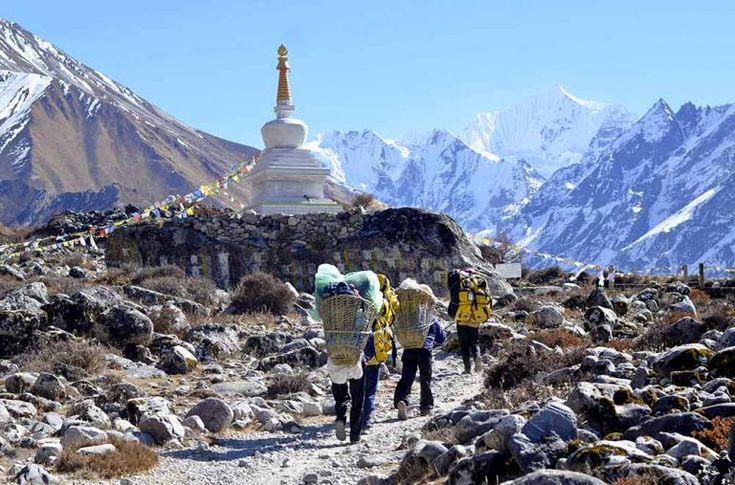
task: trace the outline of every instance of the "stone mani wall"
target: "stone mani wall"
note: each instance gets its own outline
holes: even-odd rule
[[[479,252],[456,223],[448,216],[416,209],[402,208],[362,214],[353,211],[336,214],[313,214],[293,216],[243,214],[240,218],[221,216],[195,217],[140,224],[119,230],[111,235],[107,243],[107,262],[112,265],[128,262],[153,266],[173,264],[186,269],[189,275],[211,277],[220,287],[231,288],[244,274],[260,271],[272,273],[284,281],[288,281],[301,291],[311,292],[317,267],[322,263],[332,263],[344,272],[368,269],[388,275],[395,286],[408,276],[430,285],[438,295],[446,295],[446,272],[455,267],[475,266],[488,276],[495,293],[499,295],[510,291],[506,282],[495,275],[490,267],[480,259]]]

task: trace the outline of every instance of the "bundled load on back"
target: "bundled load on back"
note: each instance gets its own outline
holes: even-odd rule
[[[485,279],[472,268],[461,270],[455,269],[448,274],[448,286],[450,294],[450,303],[448,307],[448,313],[458,324],[467,326],[478,327],[492,316],[492,302]]]
[[[321,319],[323,323],[327,350],[329,357],[334,364],[340,366],[353,366],[357,363],[371,333],[370,328],[383,304],[379,281],[375,273],[368,271],[355,272],[342,275],[337,268],[331,265],[324,264],[319,266],[315,279],[315,294],[316,300],[315,317]]]
[[[403,281],[396,292],[399,303],[398,310],[395,317],[394,333],[400,344],[406,349],[416,349],[422,347],[432,322],[432,312],[435,300],[432,290],[428,285],[418,283],[410,278]]]

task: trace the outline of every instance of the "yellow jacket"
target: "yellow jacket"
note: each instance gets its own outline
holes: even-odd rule
[[[398,300],[388,278],[382,274],[377,274],[383,296],[383,305],[379,315],[373,323],[373,342],[375,350],[375,356],[370,359],[367,365],[375,365],[386,361],[392,349],[392,331],[390,327],[392,326],[399,304]]]

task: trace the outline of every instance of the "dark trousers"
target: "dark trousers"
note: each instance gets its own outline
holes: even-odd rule
[[[464,325],[459,325],[458,323],[457,328],[458,336],[460,344],[462,357],[465,369],[470,369],[471,362],[480,354],[480,351],[478,341],[478,328]]]
[[[408,399],[418,369],[420,384],[420,410],[428,410],[432,408],[434,404],[433,395],[431,390],[432,368],[432,355],[430,350],[426,349],[407,349],[403,351],[402,362],[402,374],[395,391],[394,398],[394,406],[397,407],[398,403],[402,401],[408,404]]]
[[[350,408],[350,435],[351,439],[360,437],[362,425],[362,412],[363,408],[365,376],[366,376],[365,367],[363,367],[363,376],[358,379],[349,379],[347,383],[341,384],[332,383],[332,392],[335,402],[336,419],[341,420],[346,422],[346,417],[347,409]]]
[[[378,386],[380,370],[380,364],[375,365],[370,365],[365,368],[365,389],[364,394],[365,394],[362,418],[363,427],[370,423],[373,412],[375,408],[376,396]]]

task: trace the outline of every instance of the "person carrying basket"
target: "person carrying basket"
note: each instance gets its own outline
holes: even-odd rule
[[[403,282],[398,290],[399,308],[395,325],[395,332],[404,349],[402,356],[402,368],[401,377],[394,392],[394,406],[397,410],[399,419],[404,420],[408,418],[409,396],[418,370],[419,375],[420,391],[419,409],[422,416],[430,414],[434,404],[433,394],[431,389],[432,371],[432,350],[435,344],[443,344],[446,338],[445,332],[441,326],[440,321],[433,313],[433,306],[435,299],[431,290],[427,285],[418,285],[415,281],[408,279]]]

